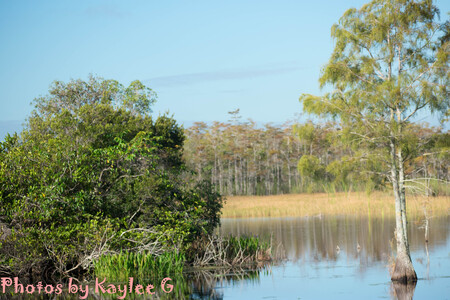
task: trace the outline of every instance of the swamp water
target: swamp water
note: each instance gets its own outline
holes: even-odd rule
[[[395,248],[394,231],[396,220],[389,218],[345,217],[319,217],[296,218],[226,219],[222,220],[221,234],[244,235],[252,234],[267,238],[271,236],[273,247],[280,244],[283,246],[287,260],[280,265],[271,267],[268,271],[260,273],[257,279],[224,282],[216,286],[216,292],[225,299],[395,299],[405,297],[404,293],[412,295],[414,299],[450,299],[450,216],[432,218],[429,222],[428,243],[425,243],[425,231],[420,220],[409,220],[409,233],[411,255],[419,280],[415,288],[408,287],[407,291],[393,285],[390,280],[389,270],[390,258],[395,256],[391,246]]]
[[[318,217],[284,218],[237,219],[223,219],[219,234],[226,235],[256,235],[267,241],[272,241],[272,247],[278,254],[283,253],[286,259],[281,263],[257,269],[218,269],[188,270],[179,277],[172,277],[173,291],[167,294],[161,291],[160,280],[154,281],[139,280],[142,285],[151,284],[155,286],[156,295],[139,296],[128,294],[124,299],[292,299],[412,299],[450,299],[450,216],[431,218],[429,222],[428,243],[425,243],[425,231],[422,220],[411,219],[409,223],[409,233],[411,255],[419,280],[415,288],[410,286],[394,286],[390,280],[389,270],[390,258],[395,256],[393,251],[395,220],[390,218],[344,217]],[[89,299],[117,299],[121,294],[110,295],[95,293],[94,286],[90,285]],[[79,299],[79,295],[63,293],[58,299]],[[111,277],[106,284],[113,283],[118,286],[127,282],[115,282]],[[8,299],[7,295],[1,295],[0,299]],[[43,297],[40,299],[54,299],[51,297]]]

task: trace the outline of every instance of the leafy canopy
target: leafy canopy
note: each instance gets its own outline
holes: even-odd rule
[[[209,184],[192,182],[182,160],[183,130],[172,118],[161,116],[154,121],[149,114],[156,95],[137,80],[125,88],[116,81],[90,77],[88,81],[74,80],[68,83],[56,82],[51,86],[48,95],[35,99],[35,109],[28,120],[25,130],[19,135],[8,136],[0,145],[0,221],[13,231],[0,245],[1,263],[8,266],[13,274],[43,273],[48,267],[56,274],[68,276],[71,271],[89,267],[94,259],[104,251],[125,249],[161,251],[168,247],[183,249],[200,234],[211,232],[218,225],[222,200]]]
[[[449,88],[450,84],[449,65],[450,50],[449,29],[449,21],[438,23],[439,11],[430,0],[417,1],[403,0],[374,0],[359,9],[349,9],[331,29],[331,34],[335,42],[334,50],[319,79],[321,88],[328,90],[323,96],[304,94],[300,97],[304,111],[324,117],[330,117],[340,122],[342,140],[354,149],[359,160],[366,160],[374,162],[374,157],[382,164],[393,164],[386,157],[392,147],[404,150],[400,161],[412,158],[414,153],[408,149],[415,128],[411,123],[420,111],[426,111],[443,116],[448,113],[450,105]]]
[[[449,107],[449,57],[450,45],[448,37],[448,20],[445,24],[436,23],[439,11],[429,0],[421,1],[399,0],[394,1],[374,0],[359,9],[348,9],[339,22],[332,27],[331,34],[335,41],[335,48],[328,63],[321,72],[320,83],[322,88],[330,86],[335,89],[321,97],[303,94],[300,99],[303,103],[305,110],[310,113],[338,118],[342,123],[355,129],[365,129],[378,132],[383,132],[391,128],[393,122],[399,125],[405,125],[419,110],[426,108],[433,112],[445,112]]]

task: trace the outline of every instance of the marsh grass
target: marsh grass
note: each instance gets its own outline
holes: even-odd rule
[[[330,215],[369,215],[373,217],[390,217],[395,215],[394,199],[392,195],[387,192],[374,192],[369,195],[362,192],[352,192],[350,193],[343,192],[339,193],[290,194],[283,195],[265,196],[238,196],[228,197],[222,211],[223,213],[222,218],[242,218],[265,217],[290,217],[307,216]],[[407,195],[407,212],[409,216],[418,216],[423,214],[425,208],[429,212],[434,216],[448,215],[450,212],[450,196],[427,197],[423,196]]]
[[[260,266],[264,265],[264,263],[272,261],[277,258],[277,254],[273,252],[271,242],[265,242],[254,236],[238,236],[240,237],[213,235],[212,236],[206,237],[197,244],[201,247],[196,247],[196,249],[192,259],[194,267],[249,267],[258,265]]]
[[[94,273],[97,278],[114,278],[115,281],[127,281],[129,277],[144,279],[158,278],[174,274],[182,274],[185,261],[184,254],[172,252],[166,252],[158,256],[148,253],[120,252],[122,253],[116,254],[104,255],[99,258],[94,265]]]
[[[238,237],[230,236],[228,239],[228,246],[227,256],[229,260],[234,259],[240,255],[241,252],[244,257],[252,257],[252,260],[257,261],[266,259],[267,260],[271,259],[270,253],[271,247],[270,243],[262,241],[257,237],[253,236],[242,236]]]
[[[127,281],[129,277],[144,279],[149,279],[162,278],[170,275],[181,276],[185,267],[190,265],[191,267],[214,266],[241,267],[259,263],[263,261],[268,261],[272,259],[270,243],[261,241],[259,238],[253,236],[227,237],[212,235],[198,241],[196,249],[189,252],[188,259],[184,253],[170,252],[166,252],[160,255],[156,255],[149,253],[123,252],[116,254],[112,254],[102,255],[94,264],[94,275],[98,278],[113,278],[116,282]]]

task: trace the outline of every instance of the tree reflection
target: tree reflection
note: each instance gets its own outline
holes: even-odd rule
[[[223,268],[193,269],[183,273],[183,276],[171,276],[171,284],[173,284],[173,290],[169,293],[165,293],[155,287],[155,294],[151,295],[147,294],[139,295],[134,292],[127,294],[125,299],[159,299],[163,300],[176,299],[210,299],[219,300],[224,298],[222,287],[239,284],[242,280],[248,283],[259,283],[260,272],[270,272],[269,265],[253,266],[247,269],[239,268]],[[55,299],[55,295],[35,294],[14,294],[12,290],[8,290],[5,295],[0,295],[0,300],[7,299],[39,299],[46,300]],[[94,283],[89,286],[89,299],[117,299],[120,294],[116,293],[112,294],[96,292]],[[72,294],[67,290],[63,288],[63,293],[57,296],[58,299],[64,299],[71,300],[80,299],[80,294]],[[140,284],[144,286],[148,284],[154,284],[155,280],[142,279],[136,278],[135,285]],[[114,285],[122,285],[127,283],[119,283],[115,282]]]
[[[391,289],[392,287],[394,294],[393,292],[394,299],[401,300],[412,300],[417,282],[411,282],[407,284],[405,284],[397,282],[392,282]]]
[[[319,218],[315,217],[291,218],[223,220],[221,232],[226,235],[257,235],[263,238],[273,234],[275,244],[281,243],[285,250],[287,258],[293,262],[298,260],[315,262],[328,261],[336,261],[343,258],[360,261],[362,271],[373,263],[382,262],[387,262],[392,253],[390,241],[394,238],[395,218],[377,218],[333,216],[329,217],[323,216]],[[436,245],[445,243],[450,233],[446,217],[437,217],[430,219],[430,223],[427,227],[427,237],[426,251],[431,250]],[[410,249],[423,249],[423,233],[416,221],[412,220],[408,223],[408,235],[410,239]]]

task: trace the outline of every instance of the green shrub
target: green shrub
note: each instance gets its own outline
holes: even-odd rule
[[[90,78],[87,82],[79,80],[67,83],[55,82],[48,95],[35,100],[35,109],[28,120],[25,130],[19,135],[9,136],[0,145],[0,221],[13,233],[1,244],[0,255],[2,261],[8,264],[10,272],[17,276],[24,276],[31,273],[35,276],[66,277],[87,272],[96,258],[106,251],[119,251],[129,249],[139,252],[149,244],[156,241],[159,249],[183,250],[199,235],[210,232],[219,224],[222,200],[212,187],[204,183],[197,184],[191,180],[182,159],[183,129],[169,116],[160,116],[154,121],[150,115],[150,104],[154,102],[155,94],[137,81],[126,88],[115,81]]]

